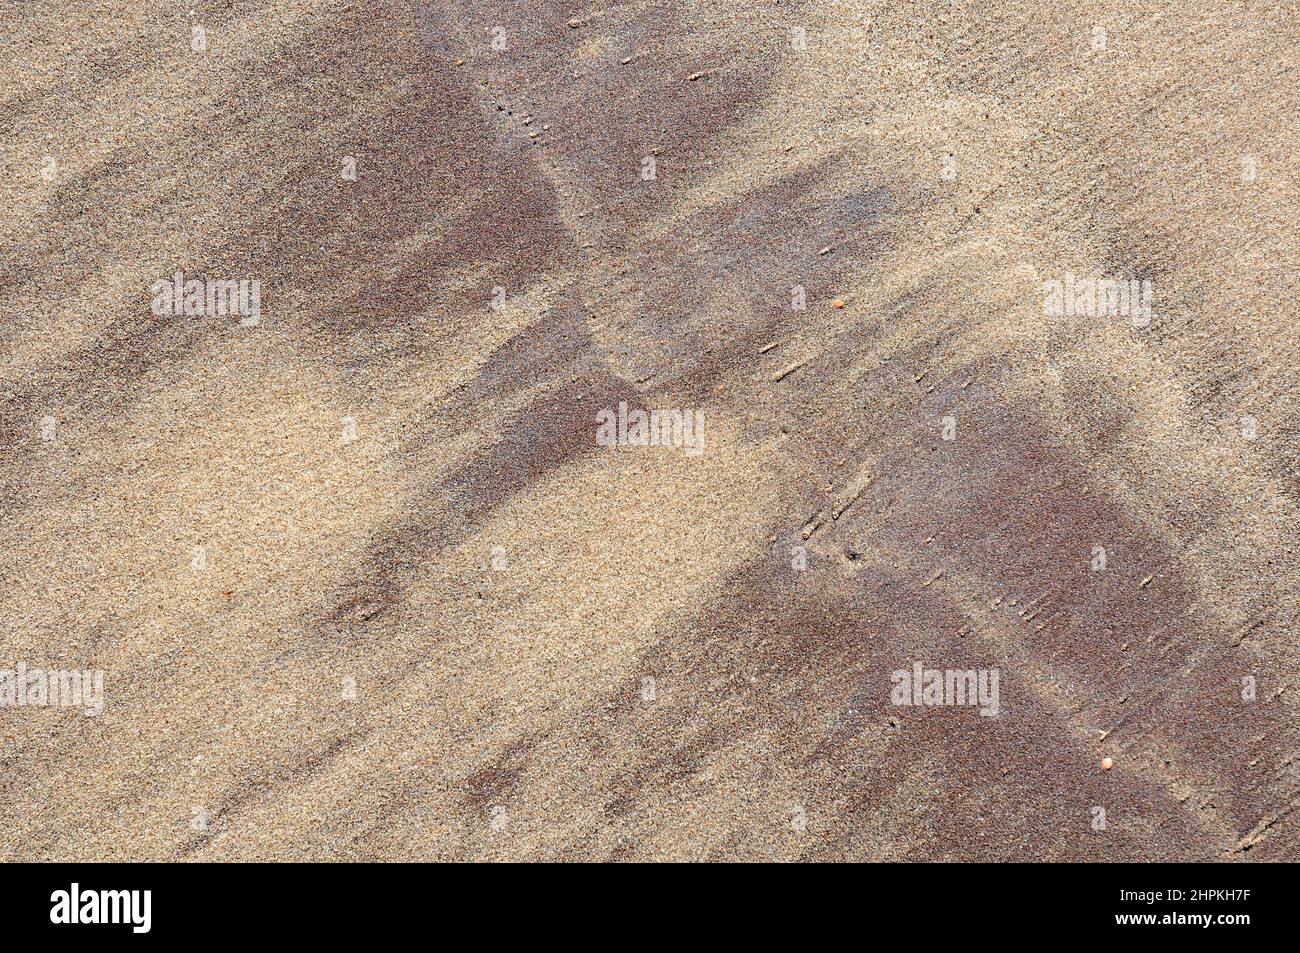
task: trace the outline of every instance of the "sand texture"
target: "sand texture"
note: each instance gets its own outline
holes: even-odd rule
[[[0,860],[1294,860],[1300,857],[1300,480],[1299,3],[1276,2],[545,2],[33,0],[0,8],[0,702],[18,667],[102,672],[102,712],[38,701],[0,705]],[[894,704],[894,672],[923,668],[999,673],[997,715],[967,705]],[[702,414],[703,446],[604,446],[596,417],[620,406]],[[257,280],[258,314],[157,314],[155,285],[179,272],[185,280]],[[1047,290],[1065,280],[1150,289],[1148,313],[1129,300],[1054,310]]]

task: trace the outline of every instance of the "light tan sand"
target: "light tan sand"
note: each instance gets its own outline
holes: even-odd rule
[[[700,3],[596,5],[297,2],[178,3],[8,4],[0,14],[0,209],[0,666],[103,671],[102,715],[56,706],[0,707],[0,859],[1296,860],[1298,516],[1297,4],[1293,3]],[[891,673],[913,665],[1001,672],[1000,712],[890,705]],[[705,449],[598,446],[595,413],[618,405],[703,411]],[[174,274],[261,282],[261,318],[153,315],[150,285]],[[1152,282],[1153,317],[1047,315],[1042,285],[1069,275]]]

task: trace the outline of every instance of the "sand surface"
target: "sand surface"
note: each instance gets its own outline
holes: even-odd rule
[[[0,668],[101,670],[103,713],[50,704],[0,707],[0,860],[1295,860],[1300,854],[1298,331],[1300,4],[1288,2],[796,2],[470,3],[108,0],[4,4],[0,35]],[[702,412],[704,449],[599,445],[595,416],[617,406]],[[914,666],[1000,673],[999,709],[891,704],[892,674]],[[178,271],[187,278],[259,280],[260,316],[154,314],[151,288]],[[1151,282],[1152,314],[1050,314],[1043,285],[1071,277]]]

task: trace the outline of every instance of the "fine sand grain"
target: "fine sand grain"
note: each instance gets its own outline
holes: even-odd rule
[[[1296,860],[1300,855],[1299,293],[1300,6],[1293,2],[647,2],[41,1],[0,9],[0,668],[101,670],[102,714],[49,704],[0,706],[0,860]],[[999,708],[892,705],[893,674],[915,664],[999,673]],[[598,444],[597,414],[620,406],[702,414],[702,450]],[[180,271],[185,278],[259,281],[260,315],[155,315],[152,286]],[[1068,276],[1150,284],[1151,313],[1051,313],[1043,288]]]

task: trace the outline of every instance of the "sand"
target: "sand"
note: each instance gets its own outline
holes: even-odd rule
[[[0,388],[0,667],[102,672],[102,713],[53,704],[0,705],[0,860],[1297,860],[1300,840],[1298,347],[1296,3],[595,3],[111,2],[7,4],[0,14]],[[595,420],[620,405],[703,414],[702,448],[601,445]],[[997,715],[966,705],[893,704],[894,675],[915,665],[999,675]],[[155,282],[257,279],[259,315],[154,313]],[[1052,309],[1046,288],[1077,279],[1135,282],[1152,307]]]

